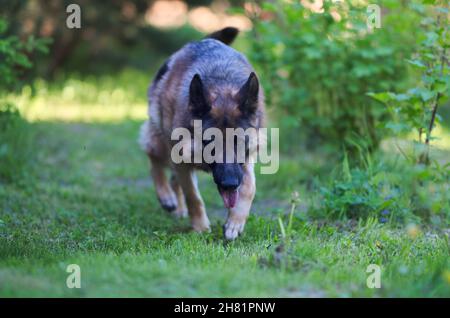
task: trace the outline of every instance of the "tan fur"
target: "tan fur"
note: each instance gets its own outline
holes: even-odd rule
[[[239,199],[236,206],[228,210],[228,218],[224,227],[225,231],[225,237],[230,238],[236,238],[244,229],[245,224],[250,212],[250,209],[255,195],[256,189],[256,185],[253,164],[249,164],[245,166],[245,170],[243,182],[239,190]]]

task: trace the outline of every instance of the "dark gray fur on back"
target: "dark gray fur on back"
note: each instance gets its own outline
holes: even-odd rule
[[[184,104],[187,106],[190,82],[195,74],[199,74],[207,89],[214,86],[221,85],[228,85],[238,88],[242,86],[248,78],[253,69],[243,54],[215,39],[205,39],[200,41],[188,43],[181,49],[171,56],[167,63],[168,67],[168,71],[156,82],[154,82],[150,89],[149,95],[159,94],[159,88],[168,89],[177,89],[178,93],[178,102],[180,105]],[[171,72],[175,72],[179,71],[173,66],[179,64],[180,60],[185,63],[189,63],[189,65],[184,73],[178,75],[182,78],[179,82],[179,87],[165,87],[166,82]]]
[[[246,58],[241,53],[217,40],[211,39],[205,39],[198,42],[190,43],[181,50],[189,51],[193,58],[191,66],[185,76],[184,80],[189,83],[193,76],[198,73],[207,87],[212,85],[223,84],[233,84],[239,87],[243,85],[252,71],[253,70]],[[184,85],[188,88],[189,85]]]

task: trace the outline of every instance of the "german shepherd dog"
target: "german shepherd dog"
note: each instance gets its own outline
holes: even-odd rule
[[[171,157],[171,150],[175,143],[171,137],[173,130],[181,127],[193,131],[194,120],[202,120],[202,131],[209,127],[214,127],[224,132],[229,128],[246,128],[251,127],[258,129],[263,126],[264,112],[264,96],[256,74],[244,55],[229,46],[238,34],[238,29],[229,27],[213,33],[200,41],[190,42],[172,55],[158,71],[148,91],[149,105],[149,119],[141,126],[140,143],[150,160],[151,166],[151,173],[161,207],[178,217],[183,217],[189,215],[193,229],[198,232],[210,231],[210,223],[198,188],[195,173],[197,169],[211,172],[215,183],[228,211],[228,216],[224,228],[225,239],[234,240],[243,230],[256,192],[254,169],[254,161],[237,162],[233,161],[206,163],[174,163]],[[246,141],[246,159],[257,153],[258,142],[253,143],[257,147],[249,147]],[[170,180],[165,176],[165,168],[170,168],[172,172]],[[191,146],[190,151],[194,152],[203,147]],[[195,141],[189,139],[189,147]]]

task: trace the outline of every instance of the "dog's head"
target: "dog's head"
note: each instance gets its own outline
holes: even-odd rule
[[[233,85],[233,83],[204,83],[198,73],[194,76],[190,84],[189,97],[189,109],[193,119],[201,119],[203,132],[211,127],[222,132],[221,137],[215,135],[209,140],[203,140],[203,147],[213,146],[215,152],[220,152],[214,154],[215,158],[219,158],[223,160],[215,160],[208,164],[212,172],[214,180],[227,208],[233,207],[236,203],[238,198],[238,189],[243,179],[243,167],[245,160],[243,161],[239,151],[243,150],[244,155],[247,160],[249,153],[249,136],[229,136],[230,128],[244,131],[248,128],[257,128],[257,119],[259,92],[259,83],[256,75],[252,72],[244,83],[240,85]]]

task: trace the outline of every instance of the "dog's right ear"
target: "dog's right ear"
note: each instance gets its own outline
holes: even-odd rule
[[[243,113],[248,115],[252,115],[256,112],[258,105],[259,82],[256,75],[253,71],[249,76],[247,81],[241,88],[238,94],[239,102],[239,108]]]
[[[209,112],[211,108],[206,99],[205,94],[204,86],[199,74],[195,74],[192,80],[190,85],[189,96],[189,108],[193,116],[201,118],[202,117]]]

